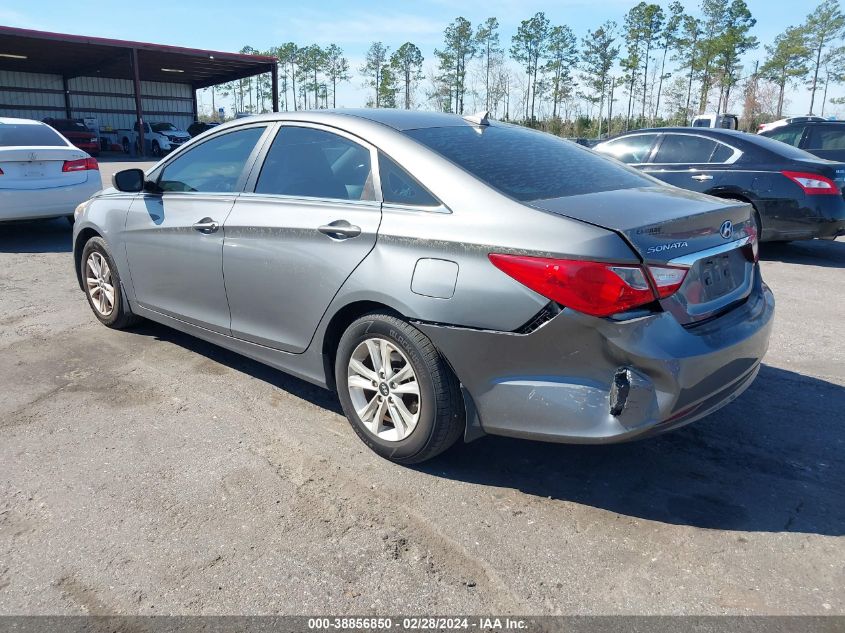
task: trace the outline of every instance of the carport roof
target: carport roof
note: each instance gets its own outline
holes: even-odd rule
[[[273,72],[276,62],[275,57],[240,54],[130,41],[56,33],[0,26],[0,70],[40,73],[59,74],[69,78],[79,76],[95,76],[125,79],[132,79],[131,57],[133,48],[138,51],[140,78],[145,81],[161,81],[191,84],[195,89],[231,81],[266,72]]]

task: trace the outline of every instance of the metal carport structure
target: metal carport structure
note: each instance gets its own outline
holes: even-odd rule
[[[144,148],[143,125],[145,114],[197,118],[196,90],[265,73],[271,76],[273,111],[278,111],[278,75],[276,58],[103,38],[47,32],[4,26],[0,26],[0,115],[39,118],[50,116],[60,118],[78,118],[82,115],[97,115],[124,123],[128,120],[139,123],[139,147]]]

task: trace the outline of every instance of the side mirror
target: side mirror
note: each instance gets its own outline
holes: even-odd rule
[[[112,184],[118,191],[135,193],[143,191],[145,182],[145,175],[143,170],[135,168],[116,172],[112,177]]]

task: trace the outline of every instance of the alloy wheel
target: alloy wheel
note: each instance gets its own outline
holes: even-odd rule
[[[357,415],[372,434],[385,441],[397,442],[407,438],[414,430],[420,417],[420,389],[416,374],[408,358],[400,349],[387,339],[373,337],[365,340],[356,347],[348,363],[347,382],[349,394]]]
[[[92,305],[99,314],[104,317],[110,316],[114,310],[115,304],[115,294],[110,267],[105,257],[99,251],[93,251],[89,254],[86,264],[86,286]]]

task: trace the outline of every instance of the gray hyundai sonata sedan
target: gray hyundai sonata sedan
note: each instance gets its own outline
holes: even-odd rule
[[[126,328],[142,317],[173,327],[335,391],[354,430],[376,453],[400,463],[422,462],[445,450],[463,435],[468,441],[485,433],[562,442],[601,443],[626,440],[679,427],[714,411],[736,398],[754,380],[768,343],[774,308],[773,296],[761,278],[751,206],[674,188],[582,147],[550,135],[473,116],[391,110],[343,110],[262,115],[221,125],[195,138],[147,172],[132,169],[115,174],[113,186],[78,207],[72,245],[77,276],[95,316],[108,327]]]

